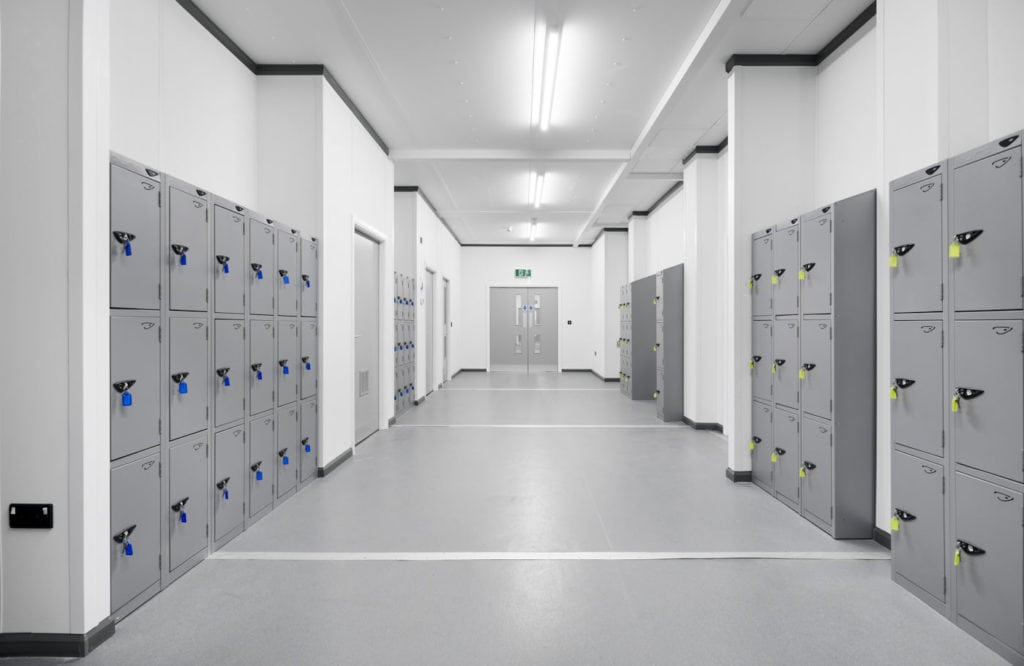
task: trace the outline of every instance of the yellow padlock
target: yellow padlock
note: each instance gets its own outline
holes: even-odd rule
[[[755,443],[753,439],[749,441],[749,450],[753,451],[755,448]]]
[[[900,521],[897,516],[893,516],[890,521],[890,532],[898,532],[900,528]]]
[[[889,268],[897,268],[899,261],[898,255],[895,252],[889,255]]]
[[[771,284],[774,285],[778,285],[779,281],[778,275],[774,274],[771,277]]]
[[[777,370],[777,364],[774,364],[773,362],[772,369],[772,374],[776,374]]]
[[[806,369],[801,367],[798,372],[798,380],[802,380],[806,379],[807,376]]]
[[[801,467],[799,471],[799,477],[801,478],[805,478],[806,476],[806,468],[802,466]]]
[[[954,559],[954,566],[957,567],[959,566],[961,557],[961,552],[959,548],[957,548],[955,552]]]
[[[949,245],[949,250],[948,254],[949,258],[961,258],[961,246],[959,242],[955,241]]]
[[[897,388],[895,386],[891,386],[889,392],[889,398],[892,400],[896,400],[898,396],[897,392]]]
[[[770,458],[771,463],[777,463],[778,461],[778,456],[777,452],[773,451]]]
[[[959,404],[959,399],[960,401],[959,395],[955,395],[952,400],[951,405],[951,412],[955,413],[959,412],[960,405]]]
[[[799,281],[803,281],[805,280],[807,275],[806,270],[802,269],[798,272],[798,279]]]

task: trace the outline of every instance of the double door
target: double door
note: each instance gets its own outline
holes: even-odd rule
[[[555,287],[524,288],[508,287],[492,287],[490,297],[490,371],[548,372],[558,370],[558,293]]]

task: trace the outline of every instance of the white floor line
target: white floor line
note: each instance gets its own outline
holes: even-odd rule
[[[221,551],[211,555],[209,559],[224,560],[292,561],[381,561],[385,562],[402,561],[428,562],[469,561],[645,561],[668,560],[785,560],[876,561],[890,559],[890,552],[811,551],[799,552],[774,551],[696,552],[606,552],[602,551],[584,552],[273,552],[231,552]]]
[[[444,387],[442,391],[482,392],[498,391],[511,392],[615,392],[619,392],[618,388],[545,388],[541,387],[535,388],[512,388],[482,387],[478,388],[462,387],[455,388],[449,387]]]
[[[576,425],[570,424],[422,424],[410,423],[406,424],[396,423],[390,428],[416,428],[425,427],[448,428],[503,428],[552,429],[592,429],[596,428],[605,429],[669,429],[680,430],[688,427],[681,423],[676,425],[644,424],[631,425],[627,424],[580,424]]]

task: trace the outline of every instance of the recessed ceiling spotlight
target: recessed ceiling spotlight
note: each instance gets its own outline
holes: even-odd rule
[[[456,59],[454,59],[450,61],[450,64],[454,65],[458,65],[460,64],[460,60]]]
[[[445,35],[444,38],[444,40],[448,41],[452,41],[453,40],[453,36],[451,35]]]
[[[600,102],[600,104],[604,105],[607,104],[607,100],[605,99],[601,99]]]
[[[534,40],[532,101],[531,110],[531,125],[539,127],[543,132],[549,129],[554,97],[562,32],[561,26],[549,27],[542,23],[538,23],[535,29]]]
[[[469,102],[470,104],[470,100],[471,99],[468,98],[464,99],[464,103],[468,104]]]
[[[613,61],[612,65],[614,66],[612,67],[619,67],[622,65],[621,61]]]
[[[505,232],[512,232],[513,228],[512,226],[507,226],[505,230],[507,231]]]
[[[465,82],[463,81],[459,81],[458,84],[460,87],[464,87],[465,86]]]
[[[631,37],[628,36],[628,35],[624,35],[620,37],[620,41],[625,42],[631,41]]]

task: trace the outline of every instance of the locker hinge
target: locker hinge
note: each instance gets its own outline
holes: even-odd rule
[[[246,338],[246,334],[247,332],[245,328],[243,328],[243,340],[247,339]],[[244,303],[244,296],[243,298],[243,305]]]
[[[206,529],[206,536],[208,539],[209,535],[209,525],[207,522]]]
[[[945,332],[943,329],[940,333],[940,348],[944,348],[944,340]]]
[[[246,405],[246,400],[247,399],[243,398],[243,412],[245,411]],[[243,441],[245,441],[244,438],[244,434],[243,437]]]
[[[243,308],[246,304],[246,296],[247,295],[243,294],[242,298],[243,304]],[[243,336],[244,338],[244,334],[243,332]]]
[[[209,291],[208,287],[205,291],[205,302],[208,303],[209,303]]]
[[[943,584],[943,594],[944,596],[947,592],[947,579],[944,575]]]
[[[209,446],[207,443],[206,448],[206,458],[209,459]]]
[[[941,435],[941,446],[944,450],[945,446],[945,431],[943,428]]]
[[[158,435],[162,435],[162,418],[158,418]]]
[[[943,477],[942,482],[942,494],[944,495],[946,492],[946,481],[945,477]]]
[[[160,462],[158,462],[158,478],[162,478],[162,461]]]
[[[207,423],[209,420],[209,407],[208,405],[205,409]]]
[[[162,326],[158,326],[158,343],[161,342],[162,342]]]
[[[208,342],[209,338],[209,328],[208,326],[205,330],[205,338]]]
[[[162,554],[158,554],[158,569],[162,570]]]
[[[830,519],[834,519],[834,507],[830,507]]]
[[[944,283],[940,283],[940,301],[944,301]]]
[[[940,202],[944,200],[944,182],[940,182]]]
[[[158,284],[158,300],[162,300],[162,285],[160,284]]]
[[[159,191],[158,189],[158,207],[162,207],[162,191]]]

